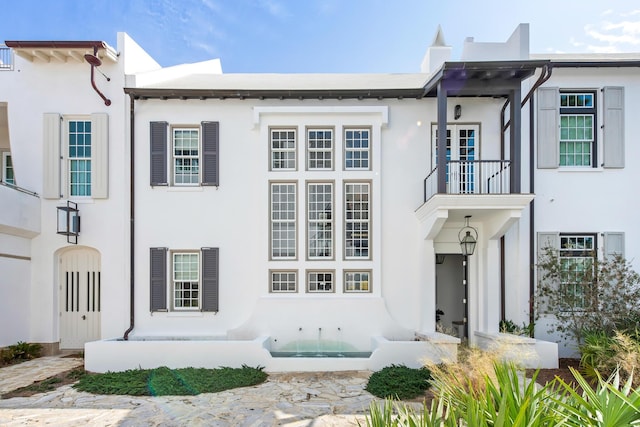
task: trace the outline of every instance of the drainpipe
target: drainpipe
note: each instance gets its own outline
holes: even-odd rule
[[[529,100],[531,100],[529,112],[529,166],[530,194],[534,194],[534,169],[535,165],[534,156],[534,102],[532,98],[534,92],[552,76],[552,68],[551,64],[547,64],[542,67],[541,74],[522,101],[520,107],[524,107]],[[505,265],[505,251],[504,236],[502,236],[500,245],[501,267],[500,277],[501,297],[501,318],[505,321],[505,301],[506,285],[504,265]],[[529,262],[532,267],[535,263],[534,244],[535,231],[534,222],[534,199],[529,206],[530,217],[529,232]],[[535,320],[534,304],[535,286],[535,276],[533,268],[530,268],[529,277],[529,321],[532,325]],[[504,159],[505,144],[504,133],[510,126],[510,121],[505,124],[505,112],[509,102],[508,98],[501,110],[500,119],[501,132],[500,139],[501,160]]]
[[[129,94],[130,98],[130,323],[129,327],[124,333],[123,339],[127,342],[130,332],[134,329],[135,323],[135,306],[134,301],[135,287],[134,282],[135,264],[134,260],[135,258],[134,251],[135,247],[134,243],[135,233],[134,235],[135,227],[134,222],[135,214],[134,193],[135,189],[134,185],[135,181],[135,160],[134,144],[135,126],[134,114],[135,106],[135,99],[133,94]]]

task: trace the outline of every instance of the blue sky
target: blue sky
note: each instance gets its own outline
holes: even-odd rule
[[[531,53],[560,52],[625,52],[640,51],[640,3],[636,0],[368,0],[3,0],[0,40],[102,40],[116,47],[116,32],[124,30],[163,66],[220,58],[224,72],[340,72],[356,73],[383,72],[418,72],[426,48],[432,41],[438,26],[442,26],[446,42],[453,47],[453,59],[458,59],[464,38],[470,37],[483,42],[504,42],[520,22],[530,22]]]

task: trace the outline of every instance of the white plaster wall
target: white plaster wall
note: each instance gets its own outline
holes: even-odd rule
[[[372,296],[381,296],[393,322],[408,330],[419,330],[425,309],[420,295],[432,300],[436,297],[433,279],[425,281],[421,269],[424,264],[433,263],[433,259],[422,259],[420,249],[424,236],[420,236],[415,211],[423,202],[423,180],[431,169],[431,123],[435,121],[435,100],[342,101],[166,100],[135,101],[136,127],[136,327],[133,335],[202,335],[223,334],[246,323],[253,313],[260,298],[268,298],[269,268],[298,268],[299,292],[294,295],[277,294],[277,298],[324,301],[337,298],[366,299],[367,295],[342,295],[342,269],[358,267],[373,269]],[[353,125],[372,126],[374,152],[372,172],[363,174],[340,172],[341,162],[336,158],[336,173],[328,174],[332,180],[350,177],[371,179],[373,183],[373,226],[372,261],[342,261],[341,226],[336,228],[336,262],[304,262],[304,238],[299,238],[299,262],[269,262],[268,179],[298,179],[299,217],[304,217],[304,179],[327,179],[324,172],[268,172],[268,126],[299,127],[299,170],[304,169],[304,125],[334,125],[338,138],[341,126]],[[197,124],[206,120],[220,121],[220,187],[177,188],[173,187],[149,187],[149,121],[164,121],[179,125]],[[149,313],[149,247],[165,247],[176,249],[220,248],[220,313]],[[490,99],[454,100],[448,102],[451,114],[456,103],[462,104],[464,123],[481,123],[480,158],[499,159],[499,111],[503,101]],[[305,294],[305,268],[323,268],[336,269],[337,291],[329,295]],[[352,108],[388,107],[389,121],[382,127],[376,115],[339,111]],[[290,316],[292,332],[302,325],[300,318],[310,314],[301,309],[273,310],[273,317]],[[335,187],[336,224],[341,224],[342,187],[338,182]],[[478,287],[484,275],[481,265],[484,260],[480,254],[471,275]],[[266,110],[276,107],[292,111],[262,114],[255,124],[253,106]],[[322,314],[315,320],[304,318],[304,330],[322,326]],[[491,288],[476,296],[477,310],[483,310],[484,302],[477,299],[497,290]],[[336,142],[336,156],[341,156],[341,144]],[[365,315],[353,315],[355,322],[361,322]],[[318,111],[294,112],[297,107]],[[478,325],[483,315],[477,315],[474,326]],[[458,252],[457,234],[452,244]],[[328,317],[345,317],[334,313],[326,313]],[[455,233],[463,225],[455,222]],[[322,108],[336,109],[330,113]],[[431,309],[427,315],[434,317]]]
[[[636,212],[640,206],[640,200],[637,196],[635,187],[639,177],[634,160],[640,157],[640,148],[633,138],[640,132],[640,122],[636,119],[638,107],[634,101],[640,96],[640,77],[635,69],[615,68],[601,69],[555,69],[552,77],[544,86],[549,87],[588,89],[598,89],[598,116],[596,129],[598,140],[598,163],[602,162],[603,137],[601,128],[602,120],[602,93],[600,89],[605,86],[625,86],[625,169],[612,169],[599,167],[570,170],[566,168],[550,169],[536,169],[535,173],[536,199],[535,228],[537,232],[588,232],[598,233],[598,246],[601,254],[603,242],[600,233],[614,231],[625,233],[625,255],[636,271],[640,270],[640,249],[638,223]],[[558,336],[549,333],[546,324],[552,319],[543,319],[536,329],[536,334],[543,339],[552,340]],[[571,346],[566,347],[560,346],[561,357],[573,354]]]
[[[0,347],[11,345],[19,341],[29,341],[30,316],[29,302],[30,292],[30,269],[31,263],[29,259],[30,253],[30,243],[29,238],[0,234],[0,322],[3,326],[0,330]]]
[[[0,73],[0,101],[8,102],[9,129],[12,155],[17,182],[22,187],[40,194],[42,190],[42,175],[43,113],[55,112],[64,115],[85,115],[102,112],[109,114],[109,198],[102,200],[76,198],[81,218],[80,245],[96,248],[100,253],[102,261],[102,336],[106,338],[120,335],[128,325],[128,184],[127,99],[122,90],[124,83],[124,55],[120,54],[117,64],[105,59],[99,69],[111,78],[109,83],[96,71],[95,76],[96,85],[112,103],[108,108],[91,86],[89,63],[28,61],[16,55],[14,71]],[[28,341],[50,343],[59,341],[58,320],[58,282],[55,253],[68,245],[65,237],[56,234],[56,208],[67,201],[40,199],[39,235],[30,241],[31,271],[24,276],[30,279],[26,312],[30,313],[29,332],[24,339]],[[118,51],[122,51],[125,37],[121,33]]]

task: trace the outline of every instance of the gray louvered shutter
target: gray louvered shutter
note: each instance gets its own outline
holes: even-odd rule
[[[219,186],[219,122],[202,122],[202,131],[203,135],[202,142],[203,149],[202,160],[203,165],[202,178],[202,186]]]
[[[167,161],[168,149],[167,136],[168,122],[150,122],[150,180],[151,186],[164,186],[168,185]]]
[[[625,164],[625,140],[624,136],[625,132],[624,123],[624,87],[603,87],[603,109],[604,113],[603,126],[603,166],[606,168],[624,168]]]
[[[558,232],[538,232],[537,235],[537,243],[538,257],[544,255],[545,249],[550,248],[556,250],[560,250],[559,245],[560,245]]]
[[[219,248],[201,248],[202,256],[202,311],[209,312],[219,312]]]
[[[605,257],[612,256],[616,254],[625,257],[625,249],[624,232],[604,232],[604,246],[603,250]]]
[[[167,248],[150,248],[150,311],[167,311],[167,288],[166,284],[167,276]]]
[[[54,113],[45,113],[43,117],[43,185],[42,196],[46,199],[59,199],[61,196],[60,179],[61,155],[61,118],[60,114]]]
[[[558,168],[559,162],[559,89],[552,87],[541,88],[537,90],[538,111],[537,112],[537,168]]]

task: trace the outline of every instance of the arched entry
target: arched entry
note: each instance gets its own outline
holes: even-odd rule
[[[62,252],[59,256],[60,334],[60,349],[82,349],[86,342],[100,339],[101,319],[100,313],[101,307],[101,279],[100,256],[99,252],[90,248],[75,247]]]

